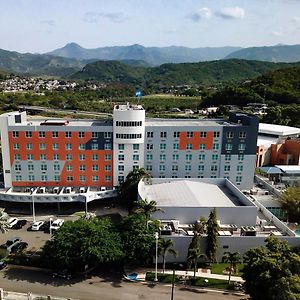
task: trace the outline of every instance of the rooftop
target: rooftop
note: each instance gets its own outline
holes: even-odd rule
[[[274,166],[278,168],[285,173],[290,174],[299,174],[300,172],[300,165],[276,165]]]
[[[293,127],[281,125],[271,124],[263,123],[259,123],[259,134],[267,134],[281,136],[286,136],[291,135],[300,134],[300,128]]]
[[[257,146],[264,146],[268,147],[272,145],[272,144],[276,144],[278,142],[278,138],[276,137],[264,136],[258,135],[257,142]]]

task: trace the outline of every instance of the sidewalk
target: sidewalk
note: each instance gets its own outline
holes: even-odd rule
[[[0,299],[7,300],[31,300],[40,299],[59,300],[71,300],[71,298],[65,298],[50,296],[47,298],[49,296],[45,295],[40,295],[29,293],[22,293],[7,291],[3,291],[3,298],[1,298],[2,294],[0,295]]]

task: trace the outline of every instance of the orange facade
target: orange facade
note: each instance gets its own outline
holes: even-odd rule
[[[202,134],[203,138],[202,136],[201,138],[201,132],[195,132],[195,131],[192,133],[192,137],[188,137],[189,133],[187,132],[180,132],[180,138],[179,149],[182,150],[186,150],[188,144],[192,144],[192,150],[199,150],[201,144],[204,144],[206,150],[212,150],[213,146],[214,134],[214,132],[206,132]]]
[[[300,163],[300,140],[298,139],[287,139],[281,144],[275,144],[271,145],[271,154],[270,163],[273,165],[299,165]]]

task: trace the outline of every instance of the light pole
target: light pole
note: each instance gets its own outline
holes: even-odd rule
[[[32,202],[32,207],[33,221],[34,223],[36,221],[35,216],[35,205],[33,191],[34,193],[34,188],[31,188],[31,192]]]
[[[51,227],[53,219],[51,217],[50,219],[49,225],[50,239],[52,236],[52,228]]]
[[[156,250],[155,265],[155,276],[154,281],[156,282],[158,281],[157,274],[157,270],[158,254],[158,240],[159,236],[158,232],[155,232],[156,246]]]

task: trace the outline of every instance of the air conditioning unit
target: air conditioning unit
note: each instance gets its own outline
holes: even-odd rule
[[[42,194],[46,192],[46,188],[45,187],[41,187],[39,191],[41,192],[39,193],[43,193]]]
[[[85,189],[86,188],[82,187],[79,189],[79,193],[85,193]]]
[[[106,191],[106,187],[102,187],[101,186],[100,191]]]

